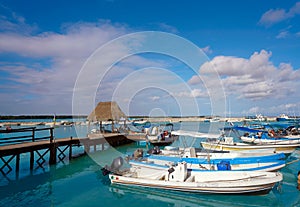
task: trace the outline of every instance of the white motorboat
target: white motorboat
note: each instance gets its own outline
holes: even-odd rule
[[[188,170],[187,163],[185,162],[178,163],[178,165],[170,168],[160,165],[153,165],[154,170],[149,170],[146,165],[150,165],[140,162],[140,166],[133,166],[126,170],[114,172],[109,174],[109,178],[112,184],[143,187],[179,191],[199,193],[224,194],[266,194],[273,188],[276,183],[282,181],[282,173],[275,172],[239,171],[216,171],[210,170],[200,171]]]

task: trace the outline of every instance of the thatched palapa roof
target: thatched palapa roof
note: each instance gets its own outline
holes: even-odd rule
[[[122,118],[126,118],[126,116],[122,111],[116,102],[99,102],[95,109],[94,109],[88,117],[88,121],[104,121],[115,120],[113,121],[119,120]]]

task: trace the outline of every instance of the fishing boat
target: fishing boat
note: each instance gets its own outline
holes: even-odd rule
[[[267,145],[257,144],[253,144],[237,142],[234,142],[233,137],[229,137],[224,134],[218,134],[204,133],[198,132],[184,131],[178,130],[171,133],[178,135],[190,136],[196,138],[206,139],[210,141],[202,141],[200,142],[202,147],[203,148],[207,150],[218,151],[237,151],[248,150],[246,151],[253,150],[264,150],[268,151],[272,153],[272,152],[290,154],[300,145],[298,144],[271,144]],[[227,131],[238,128],[242,128],[235,126],[234,129],[231,125],[231,127],[226,127],[223,129]],[[257,130],[251,129],[249,129],[255,131]]]
[[[277,118],[276,116],[276,121],[281,122],[299,122],[300,120],[300,119],[295,117],[291,117],[285,114],[280,114]]]
[[[177,140],[179,136],[177,135],[172,134],[173,128],[173,124],[169,122],[163,122],[161,123],[152,123],[151,126],[144,126],[140,129],[139,129],[134,126],[132,126],[128,125],[128,127],[124,132],[125,136],[129,139],[136,141],[144,141],[147,143],[157,146],[166,146],[171,144],[176,140]]]
[[[204,122],[220,122],[220,118],[216,117],[211,117],[204,119]]]
[[[147,120],[135,120],[130,123],[134,126],[138,126],[149,127],[151,126],[151,122]]]
[[[181,162],[186,162],[189,169],[198,170],[241,170],[264,171],[277,171],[285,166],[285,155],[282,153],[276,154],[272,154],[260,155],[257,154],[253,156],[249,154],[238,153],[240,155],[233,155],[236,153],[217,153],[213,152],[211,153],[207,153],[204,157],[204,152],[199,155],[195,154],[195,148],[191,147],[192,148],[187,148],[183,154],[171,154],[163,152],[158,153],[157,149],[155,150],[148,150],[151,152],[156,152],[153,154],[147,154],[143,157],[143,152],[140,151],[143,149],[137,149],[132,157],[127,157],[126,160],[130,160],[130,163],[132,166],[139,165],[139,162],[167,166],[172,166],[176,165]],[[150,164],[147,168],[151,168]]]
[[[112,184],[121,185],[142,187],[178,191],[198,193],[223,194],[267,194],[274,186],[274,185],[282,180],[282,174],[278,172],[268,172],[246,171],[216,171],[210,170],[200,171],[188,169],[186,162],[178,163],[176,166],[170,167],[152,164],[153,170],[148,169],[149,164],[140,162],[139,165],[133,166],[127,169],[113,171],[109,173],[109,178]],[[120,169],[119,165],[116,169]]]
[[[235,142],[233,141],[233,137],[224,137],[224,140],[220,140],[208,142],[201,142],[201,146],[205,149],[220,151],[234,151],[247,150],[268,149],[275,149],[275,151],[273,152],[281,153],[281,152],[286,154],[286,155],[290,154],[295,151],[295,149],[300,145],[298,144],[251,144],[247,143]]]
[[[151,132],[146,134],[146,141],[156,146],[164,146],[172,144],[175,141],[179,138],[179,136],[174,134],[172,134],[173,129],[173,125],[172,123],[168,123],[166,124],[160,124],[151,128]]]
[[[244,142],[248,143],[264,145],[262,144],[274,144],[272,145],[281,144],[287,144],[285,145],[294,144],[299,144],[300,147],[300,135],[298,129],[294,126],[290,126],[284,129],[281,128],[277,130],[272,127],[273,126],[268,125],[264,125],[258,129],[256,128],[243,127],[235,126],[230,129],[230,130],[234,131],[239,138]],[[245,133],[242,135],[238,132],[241,131]]]

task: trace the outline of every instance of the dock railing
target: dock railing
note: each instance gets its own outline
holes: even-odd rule
[[[75,138],[71,137],[54,139],[54,128],[46,128],[28,127],[26,128],[7,128],[0,131],[0,175],[2,174],[5,178],[10,179],[8,176],[13,170],[14,167],[17,180],[19,177],[21,157],[25,162],[29,162],[30,173],[33,173],[35,168],[42,168],[43,170],[46,164],[52,165],[58,162],[64,162],[64,158],[68,157],[70,161],[73,156],[73,146],[83,146],[83,154],[90,153],[90,149],[93,148],[95,153],[97,150],[97,145],[99,150],[104,150],[106,145],[114,146],[118,146],[132,142],[132,140],[127,139],[123,134],[107,134],[96,137],[91,137]],[[27,153],[28,157],[20,155]]]
[[[0,130],[0,134],[6,134],[6,136],[2,138],[1,136],[0,139],[0,146],[13,144],[17,144],[25,142],[33,142],[43,140],[50,140],[50,143],[52,143],[54,138],[53,133],[53,127],[45,128],[27,127],[25,128],[18,128],[14,129],[8,128],[4,130]],[[37,132],[43,132],[38,134],[40,135],[38,136],[37,137]],[[46,131],[50,132],[48,133],[48,135]],[[12,136],[9,135],[11,134]],[[20,135],[15,135],[18,134]]]

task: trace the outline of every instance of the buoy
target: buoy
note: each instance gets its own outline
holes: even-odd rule
[[[298,176],[297,174],[298,182],[297,180],[299,186],[300,184],[300,171],[298,171]]]

